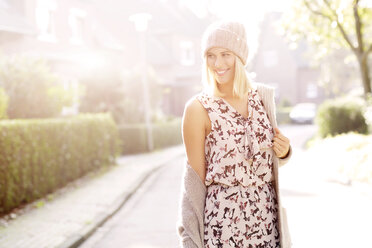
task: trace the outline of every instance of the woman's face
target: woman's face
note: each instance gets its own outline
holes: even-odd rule
[[[234,79],[235,71],[235,55],[229,50],[222,48],[216,47],[208,50],[206,56],[208,68],[213,72],[218,83],[223,84],[232,83]]]

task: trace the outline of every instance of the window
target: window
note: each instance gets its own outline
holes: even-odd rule
[[[278,58],[277,51],[273,50],[271,50],[263,52],[263,62],[265,67],[273,67],[277,65],[278,63]]]
[[[191,66],[195,64],[195,60],[194,47],[192,42],[190,41],[183,41],[180,43],[181,53],[181,57],[180,61],[181,65],[187,66]]]
[[[85,24],[86,12],[80,9],[72,8],[70,11],[69,20],[69,24],[71,29],[72,35],[70,39],[70,43],[73,44],[78,45],[82,45],[84,42],[84,28]]]
[[[312,99],[316,98],[318,95],[318,89],[316,84],[314,83],[310,83],[307,85],[306,92],[306,97]]]
[[[38,39],[43,41],[52,42],[56,42],[55,18],[55,13],[57,9],[57,5],[55,1],[53,0],[38,0],[37,5],[35,12],[36,19],[36,23],[39,30],[39,34]]]
[[[9,9],[10,5],[9,7],[9,0],[0,0],[0,8],[5,9]]]

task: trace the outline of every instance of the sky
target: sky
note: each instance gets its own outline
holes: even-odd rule
[[[208,12],[215,15],[220,18],[233,19],[242,22],[246,26],[248,43],[251,51],[255,50],[257,46],[257,40],[259,33],[259,24],[266,12],[275,11],[286,11],[290,7],[292,0],[243,0],[182,0],[180,1],[202,19]]]

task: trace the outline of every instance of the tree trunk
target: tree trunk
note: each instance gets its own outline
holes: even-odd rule
[[[362,81],[364,89],[364,96],[366,97],[368,93],[372,93],[371,90],[371,81],[369,68],[368,63],[368,56],[358,56],[357,55],[358,59]]]

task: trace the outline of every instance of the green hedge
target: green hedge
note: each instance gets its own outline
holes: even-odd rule
[[[292,108],[290,107],[285,107],[283,108],[278,108],[276,112],[276,117],[278,125],[283,124],[287,124],[291,123],[291,120],[289,116],[290,112]]]
[[[145,124],[137,124],[123,125],[119,127],[119,130],[122,147],[122,154],[131,154],[135,153],[148,152],[147,143],[147,135],[146,128]],[[181,118],[180,118],[162,123],[158,123],[152,124],[152,128],[154,145],[154,149],[159,149],[178,144],[182,144],[181,122]]]
[[[319,134],[321,137],[332,136],[343,133],[351,132],[351,131],[363,134],[368,134],[368,128],[364,114],[364,104],[358,99],[340,98],[338,99],[334,99],[328,100],[321,104],[317,113],[316,120],[315,120],[318,127]]]
[[[55,119],[4,120],[0,122],[0,214],[5,213],[22,204],[27,203],[44,196],[65,185],[69,182],[82,176],[88,172],[113,163],[119,150],[117,127],[109,114],[85,114],[74,117]]]
[[[6,119],[7,117],[7,110],[8,106],[9,98],[5,92],[3,88],[0,88],[0,119]]]

